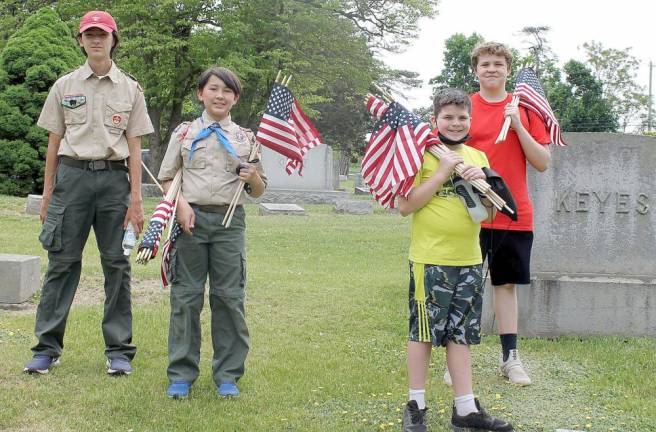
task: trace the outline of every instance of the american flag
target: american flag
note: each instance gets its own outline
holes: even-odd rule
[[[423,155],[427,144],[431,144],[436,139],[430,133],[430,126],[397,102],[393,102],[388,107],[375,97],[370,97],[367,102],[367,106],[372,115],[381,117],[374,127],[361,164],[364,181],[369,187],[375,199],[383,206],[394,207],[395,197],[399,195],[406,196],[410,192],[415,176],[423,162]]]
[[[286,167],[287,174],[291,174],[294,169],[302,170],[304,156],[308,150],[322,143],[321,137],[308,118],[302,111],[299,105],[288,88],[279,84],[275,83],[268,101],[266,109],[259,126],[256,138],[261,144],[289,158]]]
[[[546,98],[546,95],[533,69],[529,68],[522,68],[517,75],[516,85],[514,94],[520,97],[519,104],[536,113],[550,130],[550,135],[552,143],[561,146],[566,145],[563,139],[559,124]]]
[[[163,244],[160,272],[163,288],[170,286],[171,282],[170,264],[171,260],[170,252],[172,246],[175,242],[177,238],[182,232],[181,227],[177,221],[172,225],[171,232],[169,239]]]
[[[162,233],[166,227],[166,226],[172,214],[174,203],[167,200],[162,200],[155,209],[139,246],[139,252],[143,249],[148,249],[152,250],[151,258],[157,254],[158,249]]]
[[[295,169],[301,174],[303,165],[302,161],[306,153],[311,149],[319,145],[323,144],[322,140],[318,132],[295,99],[291,111],[291,123],[293,126],[300,146],[301,154],[301,162],[290,158],[286,165],[286,171],[290,176]]]

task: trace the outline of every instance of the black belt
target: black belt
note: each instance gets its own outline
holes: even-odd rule
[[[121,170],[129,173],[128,167],[125,164],[125,160],[116,161],[104,160],[80,160],[72,158],[68,156],[60,156],[59,159],[62,164],[72,167],[90,171]]]
[[[202,205],[190,204],[192,208],[205,212],[214,213],[225,213],[229,207],[229,205],[228,204],[222,205]],[[242,205],[238,205],[239,208]]]

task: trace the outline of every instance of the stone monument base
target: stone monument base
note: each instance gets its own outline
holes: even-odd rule
[[[564,335],[588,336],[595,335],[645,336],[656,336],[656,316],[653,312],[656,302],[656,280],[638,277],[619,277],[608,275],[590,275],[562,276],[546,273],[535,274],[530,285],[517,285],[519,317],[519,335],[529,337],[554,337]],[[492,297],[492,287],[488,278],[485,289],[483,306],[482,329],[487,334],[497,332],[494,316]]]
[[[339,201],[345,200],[349,198],[349,194],[345,191],[323,190],[303,190],[281,189],[267,189],[261,197],[255,199],[249,198],[252,202],[281,203],[310,204],[334,204]]]

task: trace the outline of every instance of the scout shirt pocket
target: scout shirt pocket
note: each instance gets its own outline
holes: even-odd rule
[[[66,125],[84,124],[87,120],[87,114],[86,97],[83,95],[65,95],[62,99],[61,103],[64,113],[64,121]]]
[[[39,239],[45,250],[52,252],[59,252],[62,248],[62,239],[61,237],[63,222],[65,207],[63,206],[55,205],[51,203],[48,207],[47,213]]]
[[[108,127],[109,132],[116,135],[120,135],[126,130],[132,108],[132,104],[124,102],[112,101],[107,101],[106,103],[104,119],[104,125]]]
[[[246,141],[244,142],[238,142],[236,146],[234,146],[236,152],[239,157],[239,161],[238,161],[226,152],[226,171],[237,175],[237,169],[240,163],[248,163],[249,158],[251,149],[250,142]]]
[[[181,149],[181,153],[184,169],[202,169],[206,167],[207,161],[207,140],[202,140],[197,142],[190,161],[191,147],[194,139],[185,139]]]

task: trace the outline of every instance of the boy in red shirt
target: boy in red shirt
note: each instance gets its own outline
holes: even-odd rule
[[[539,172],[546,171],[551,158],[548,146],[551,141],[547,128],[536,114],[524,108],[511,105],[512,95],[505,90],[507,78],[511,74],[512,55],[505,45],[495,42],[487,42],[477,46],[472,53],[471,65],[480,83],[480,91],[472,95],[472,123],[468,145],[482,151],[487,155],[491,168],[498,172],[507,184],[517,204],[518,219],[515,223],[507,216],[498,212],[492,223],[482,223],[480,238],[483,256],[487,258],[493,288],[494,307],[502,348],[501,371],[511,382],[520,385],[528,385],[532,382],[523,367],[517,351],[518,316],[516,284],[530,284],[530,257],[533,239],[533,208],[528,193],[526,178],[526,161]],[[506,116],[510,117],[511,127],[505,140],[496,145],[495,142]]]

